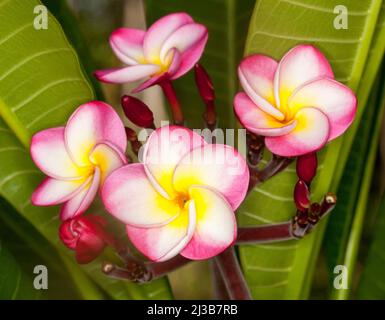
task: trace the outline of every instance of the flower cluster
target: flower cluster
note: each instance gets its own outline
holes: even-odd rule
[[[78,263],[87,263],[97,257],[108,244],[120,252],[123,247],[102,217],[90,214],[84,215],[98,193],[107,212],[124,224],[128,239],[147,258],[158,263],[163,263],[179,255],[189,260],[207,259],[224,255],[235,242],[289,239],[304,236],[335,204],[335,198],[329,197],[320,204],[310,202],[309,189],[317,168],[316,152],[328,142],[341,135],[353,121],[356,109],[356,97],[350,89],[333,79],[333,72],[327,60],[319,50],[309,45],[299,45],[290,50],[279,63],[269,57],[257,54],[247,57],[240,63],[238,74],[244,92],[237,94],[234,101],[235,114],[248,133],[248,157],[246,161],[232,146],[216,143],[208,143],[200,135],[183,125],[183,113],[171,82],[194,68],[196,85],[206,108],[203,117],[207,129],[214,130],[217,124],[214,87],[206,70],[197,63],[203,52],[208,37],[206,28],[184,13],[175,13],[160,19],[146,31],[122,28],[113,32],[110,38],[111,47],[118,58],[128,66],[122,68],[97,71],[95,75],[100,81],[118,83],[145,80],[133,91],[139,91],[156,84],[162,87],[170,103],[175,125],[168,125],[155,129],[153,113],[143,102],[125,94],[121,100],[125,117],[140,127],[153,130],[143,147],[133,129],[124,126],[116,111],[105,103],[96,100],[79,106],[72,115],[65,126],[43,130],[34,135],[31,142],[31,156],[38,167],[48,176],[32,195],[32,203],[40,206],[61,205],[60,216],[62,223],[59,234],[63,243],[75,252]],[[298,180],[294,192],[294,199],[298,212],[295,220],[277,226],[243,229],[237,227],[235,212],[246,196],[248,190],[285,168],[296,156]],[[265,146],[272,152],[272,159],[262,170],[258,166]],[[141,162],[135,163],[126,155],[128,141]],[[130,266],[137,271],[147,270],[144,264],[132,260]],[[217,261],[233,261],[234,257],[230,255]],[[109,266],[104,269],[110,273],[117,268]],[[230,275],[239,275],[239,269]]]

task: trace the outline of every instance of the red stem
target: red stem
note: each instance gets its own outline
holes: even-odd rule
[[[183,113],[181,107],[180,103],[176,95],[176,93],[171,81],[169,80],[165,80],[159,83],[170,105],[174,122],[175,124],[179,125],[183,125],[184,121]]]
[[[227,290],[221,274],[217,264],[213,261],[212,265],[211,263],[213,280],[214,295],[215,299],[222,300],[230,300],[230,298],[227,292]]]
[[[215,262],[219,270],[226,288],[229,296],[231,300],[251,300],[251,296],[242,272],[237,258],[235,253],[234,246],[232,246],[226,250],[216,257],[215,258]]]
[[[292,233],[292,221],[289,222],[269,225],[265,225],[256,227],[248,227],[238,228],[237,244],[253,243],[264,242],[270,242],[290,240],[295,238]]]
[[[147,269],[152,275],[152,279],[155,279],[163,276],[170,272],[171,272],[191,262],[191,260],[185,258],[180,255],[179,255],[174,258],[160,263],[146,263],[145,265]]]

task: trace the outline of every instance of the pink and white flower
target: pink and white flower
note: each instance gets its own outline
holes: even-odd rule
[[[149,138],[143,150],[143,163],[131,164],[122,167],[113,172],[106,180],[101,193],[107,211],[124,223],[129,238],[138,249],[151,260],[158,261],[167,260],[179,254],[190,259],[205,259],[215,256],[231,245],[236,240],[237,228],[234,212],[246,195],[249,179],[249,172],[245,161],[235,149],[229,146],[218,144],[207,144],[202,137],[190,130],[179,126],[165,126],[154,131]]]
[[[208,33],[206,27],[197,23],[186,13],[174,13],[163,17],[157,21],[146,31],[136,29],[124,28],[120,28],[114,31],[110,37],[110,45],[115,54],[127,67],[95,71],[95,76],[101,81],[109,83],[123,83],[146,79],[142,84],[133,91],[139,91],[158,83],[162,79],[166,77],[172,80],[180,77],[190,70],[200,58],[202,54],[208,38]]]
[[[117,168],[127,163],[124,153],[126,149],[127,142],[124,127],[118,115],[112,107],[100,101],[94,101],[82,105],[72,114],[65,127],[50,128],[36,133],[32,138],[30,150],[33,161],[47,176],[34,192],[31,198],[33,205],[46,206],[62,204],[60,215],[62,220],[66,220],[82,213],[90,206],[100,186],[104,181],[107,175]]]
[[[238,69],[239,78],[245,93],[238,93],[235,98],[234,105],[236,115],[244,127],[255,134],[265,136],[265,144],[272,153],[282,156],[293,157],[319,150],[329,141],[334,139],[343,134],[353,121],[355,115],[357,102],[354,93],[346,86],[336,81],[329,63],[322,53],[314,47],[309,45],[298,45],[285,54],[279,63],[269,57],[257,54],[245,58],[241,63]]]

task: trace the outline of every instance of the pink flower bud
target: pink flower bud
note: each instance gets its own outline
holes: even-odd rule
[[[66,246],[76,252],[76,259],[79,264],[85,264],[90,262],[100,255],[107,244],[113,244],[114,240],[105,230],[107,223],[103,218],[98,216],[89,215],[87,216],[80,216],[64,221],[59,228],[59,237]]]
[[[297,174],[299,179],[303,180],[309,185],[316,174],[317,166],[317,158],[316,153],[311,153],[304,155],[297,158],[296,168]]]
[[[215,94],[213,85],[211,80],[208,74],[201,64],[196,64],[195,67],[195,81],[199,91],[199,93],[202,98],[205,102],[205,103],[213,101],[215,98]]]
[[[294,191],[294,198],[296,206],[298,210],[303,212],[309,208],[310,204],[310,195],[309,190],[306,184],[303,180],[299,180],[296,184]]]
[[[124,112],[126,116],[131,122],[140,127],[146,128],[150,128],[154,127],[154,117],[152,112],[147,105],[140,100],[132,96],[124,95],[121,99],[121,103]]]

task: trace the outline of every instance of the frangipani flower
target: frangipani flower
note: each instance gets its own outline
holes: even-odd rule
[[[82,213],[89,207],[99,188],[108,174],[117,168],[127,163],[124,153],[126,149],[127,142],[124,127],[118,115],[111,106],[99,101],[94,101],[82,105],[72,114],[65,127],[50,128],[39,132],[33,136],[30,150],[33,161],[47,176],[32,195],[32,204],[42,206],[62,204],[60,215],[62,220],[66,220]]]
[[[256,134],[265,136],[265,144],[270,151],[275,154],[288,157],[297,156],[315,151],[321,148],[329,141],[341,135],[353,121],[356,110],[356,98],[354,94],[349,88],[334,80],[333,72],[327,60],[318,49],[309,45],[299,45],[290,50],[278,63],[270,57],[259,55],[249,56],[242,61],[238,70],[239,78],[245,93],[238,93],[235,98],[234,105],[236,115],[244,127]]]
[[[124,83],[149,78],[133,91],[139,91],[157,83],[165,77],[172,79],[178,78],[190,70],[200,58],[202,54],[208,38],[208,33],[206,27],[197,23],[186,13],[174,13],[163,17],[157,21],[146,31],[136,29],[120,28],[114,31],[110,38],[110,44],[116,56],[128,66],[121,68],[95,71],[95,76],[101,81],[111,83]]]
[[[208,144],[197,134],[187,128],[176,126],[165,126],[152,133],[143,149],[143,163],[130,164],[116,170],[107,178],[102,190],[102,199],[107,210],[113,215],[127,225],[126,230],[129,238],[138,249],[151,260],[162,261],[169,259],[179,254],[190,259],[207,259],[220,253],[235,241],[237,230],[234,212],[244,198],[248,187],[249,172],[245,161],[236,150],[229,146],[217,144]]]

